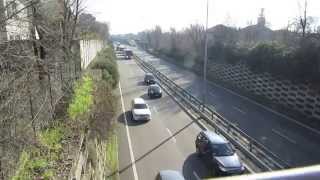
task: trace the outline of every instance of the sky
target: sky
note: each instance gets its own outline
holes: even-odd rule
[[[159,24],[165,32],[174,26],[178,31],[194,23],[205,24],[206,12],[206,0],[85,0],[84,5],[86,8],[86,12],[93,14],[99,21],[108,22],[111,28],[111,34],[117,34],[136,33],[144,30],[153,28]],[[219,24],[225,24],[240,27],[245,27],[250,22],[255,23],[262,7],[264,8],[266,20],[271,29],[280,29],[287,25],[289,20],[299,16],[300,12],[299,3],[302,8],[305,0],[209,0],[209,17],[208,21],[209,27]],[[316,18],[320,17],[320,0],[308,0],[308,15]]]

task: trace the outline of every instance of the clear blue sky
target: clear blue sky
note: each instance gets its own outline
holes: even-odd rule
[[[143,30],[152,28],[156,25],[160,25],[164,30],[168,30],[171,26],[179,30],[193,23],[197,23],[204,24],[206,5],[206,0],[85,0],[86,11],[95,15],[98,20],[111,23],[111,34],[135,33]],[[304,0],[209,0],[209,27],[220,23],[233,25],[239,27],[246,26],[249,21],[255,23],[261,8],[265,8],[265,14],[267,21],[272,29],[279,29],[285,27],[288,23],[288,21],[299,15],[299,2],[302,6],[304,4]],[[309,16],[320,17],[320,0],[308,0]]]

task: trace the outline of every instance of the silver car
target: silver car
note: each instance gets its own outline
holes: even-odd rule
[[[132,116],[133,120],[137,121],[144,120],[144,121],[147,120],[147,121],[151,119],[151,112],[148,106],[142,98],[134,98],[132,102]]]

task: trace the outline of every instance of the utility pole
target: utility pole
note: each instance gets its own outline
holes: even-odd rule
[[[208,23],[209,7],[209,0],[207,0],[207,4],[206,19],[205,36],[205,44],[204,57],[203,74],[203,88],[204,86],[203,91],[203,104],[204,106],[206,102],[207,90],[207,63],[208,59],[207,54],[208,46],[207,48],[208,44]]]

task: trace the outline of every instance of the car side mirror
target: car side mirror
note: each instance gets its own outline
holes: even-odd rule
[[[232,143],[232,147],[235,151],[235,149],[239,149],[239,146],[237,145],[233,145]]]

